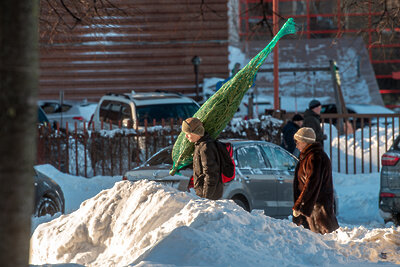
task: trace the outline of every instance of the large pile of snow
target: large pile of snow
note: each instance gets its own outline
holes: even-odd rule
[[[395,228],[369,229],[361,226],[353,228],[343,227],[333,233],[322,236],[296,226],[288,220],[278,220],[265,216],[260,212],[247,213],[230,200],[211,201],[199,198],[193,194],[179,191],[173,188],[145,180],[138,182],[120,181],[110,189],[104,190],[94,197],[83,202],[79,209],[70,214],[61,216],[47,223],[39,224],[31,239],[31,264],[75,263],[87,266],[166,265],[193,266],[265,266],[309,266],[334,265],[363,266],[382,261],[389,261],[393,263],[400,263],[400,257],[397,250],[400,244],[399,234]]]

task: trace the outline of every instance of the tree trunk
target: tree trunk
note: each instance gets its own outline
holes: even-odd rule
[[[27,266],[29,262],[29,247],[31,220],[34,196],[33,175],[33,167],[36,154],[36,130],[37,112],[36,99],[38,83],[38,0],[0,0],[0,7],[0,262],[1,266]]]

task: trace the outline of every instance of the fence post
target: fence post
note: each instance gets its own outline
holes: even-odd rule
[[[57,122],[56,121],[57,137],[56,135],[57,145],[57,152],[58,150],[57,156],[57,160],[58,170],[61,171],[61,151],[60,140],[61,138],[59,133],[60,133],[59,123]]]
[[[75,152],[76,168],[76,176],[78,176],[79,175],[78,170],[78,143],[77,128],[77,122],[74,123],[75,129]]]
[[[379,151],[380,153],[379,145],[380,147],[379,142],[379,127],[380,129],[379,124],[380,124],[379,121],[379,115],[377,118],[377,170],[379,173],[380,167],[380,158],[379,153],[380,155]]]
[[[348,137],[347,128],[345,131],[345,166],[346,174],[348,174]]]
[[[131,170],[131,165],[132,155],[130,147],[130,135],[129,133],[126,137],[127,139],[128,155],[128,170]]]
[[[110,157],[109,156],[110,162],[110,173],[111,171],[110,175],[113,176],[113,167],[114,163],[113,158],[113,145],[114,143],[112,139],[108,136],[107,138],[108,142],[108,150]],[[112,129],[112,122],[110,119],[110,125],[109,123],[110,129],[111,131]],[[115,134],[114,137],[115,139]]]
[[[68,122],[66,122],[66,170],[68,175],[69,173],[69,144],[70,140],[69,135],[69,131]]]
[[[43,130],[43,126],[41,125],[37,127],[37,132],[38,132],[37,136],[38,140],[37,145],[38,143],[37,154],[37,163],[39,164],[43,164],[44,162],[43,158],[44,156],[44,147]]]
[[[87,179],[87,135],[88,133],[86,129],[86,123],[83,123],[83,137],[84,153],[84,174]]]
[[[172,144],[174,139],[173,136],[173,125],[174,121],[173,118],[170,118],[170,124],[171,128],[170,137],[170,141]]]
[[[145,137],[144,135],[145,139],[145,143],[144,141],[145,147],[145,156],[144,160],[147,160],[148,158],[148,132],[147,130],[148,124],[147,117],[144,121],[144,127]]]
[[[330,134],[329,138],[330,144],[329,142],[330,152],[330,158],[332,161],[332,118],[329,118],[329,124]]]
[[[119,149],[120,155],[119,160],[120,158],[119,170],[119,174],[122,175],[123,175],[122,172],[123,166],[122,168],[123,163],[122,150],[122,136],[123,136],[125,132],[125,130],[123,134],[122,132],[121,121],[119,121],[119,128],[121,132],[119,138]]]
[[[361,118],[361,155],[362,173],[364,173],[364,149],[363,151],[364,143],[364,118]]]
[[[97,158],[96,144],[94,140],[94,136],[98,136],[94,134],[95,130],[95,125],[94,121],[92,124],[91,141],[91,159],[91,163],[94,177],[95,175],[96,177],[96,168]],[[93,157],[95,158],[93,161]]]
[[[153,154],[154,154],[158,151],[157,134],[155,130],[154,130],[153,131]],[[154,129],[155,129],[156,123],[156,119],[153,119],[153,125]]]
[[[166,145],[166,137],[164,136],[167,136],[163,133],[165,133],[165,121],[163,117],[162,120],[162,133],[163,131],[162,135],[163,139],[162,137],[162,144],[164,148]]]
[[[101,144],[102,150],[100,151],[104,152],[102,154],[102,175],[105,175],[105,158],[104,143],[104,136],[101,136],[100,134]],[[101,121],[101,130],[103,130],[104,123],[105,122]]]
[[[137,151],[136,156],[137,154],[136,161],[137,165],[141,164],[140,163],[140,149],[139,134],[139,122],[140,121],[136,120],[136,135],[137,147]]]
[[[340,173],[341,168],[340,153],[340,136],[341,126],[340,124],[336,124],[338,125],[338,132],[337,137],[338,145],[337,149],[338,157],[338,172]]]
[[[385,115],[385,153],[387,150],[387,140],[388,142],[387,133],[387,118]],[[378,126],[379,124],[379,119],[378,121]]]
[[[372,173],[372,150],[371,139],[372,141],[371,134],[372,134],[371,127],[371,120],[369,120],[369,151],[370,167],[370,173]]]
[[[356,162],[357,158],[356,153],[356,130],[355,132],[356,126],[356,118],[353,117],[352,127],[353,137],[353,173],[356,174],[356,166],[357,166]]]
[[[395,139],[395,131],[396,127],[395,122],[395,118],[393,115],[392,120],[392,143],[394,143]]]

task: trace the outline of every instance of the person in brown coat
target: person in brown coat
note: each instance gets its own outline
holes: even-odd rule
[[[330,159],[323,150],[322,145],[316,141],[316,136],[314,130],[308,127],[303,127],[298,130],[294,136],[296,146],[300,152],[299,161],[296,167],[293,185],[294,200],[293,213],[293,222],[306,228],[314,232],[322,234],[329,233],[339,228],[336,216],[334,210],[334,191],[332,177],[332,172]]]
[[[185,137],[191,142],[195,144],[195,148],[193,154],[193,177],[194,189],[197,195],[200,197],[216,200],[222,197],[223,191],[223,185],[221,175],[220,157],[218,151],[217,145],[213,139],[205,131],[202,122],[197,118],[188,118],[182,122],[182,130],[185,134]]]

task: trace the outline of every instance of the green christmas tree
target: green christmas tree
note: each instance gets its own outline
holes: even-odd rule
[[[233,117],[237,110],[245,94],[252,85],[255,75],[267,57],[271,52],[280,38],[288,34],[292,34],[296,33],[295,23],[292,18],[289,18],[269,44],[259,53],[242,69],[231,79],[224,84],[216,93],[209,98],[193,116],[199,119],[203,122],[204,128],[215,140]],[[174,145],[172,152],[172,157],[174,164],[169,174],[173,175],[182,168],[192,163],[193,158],[194,144],[189,142],[185,137],[185,133],[181,132]]]

